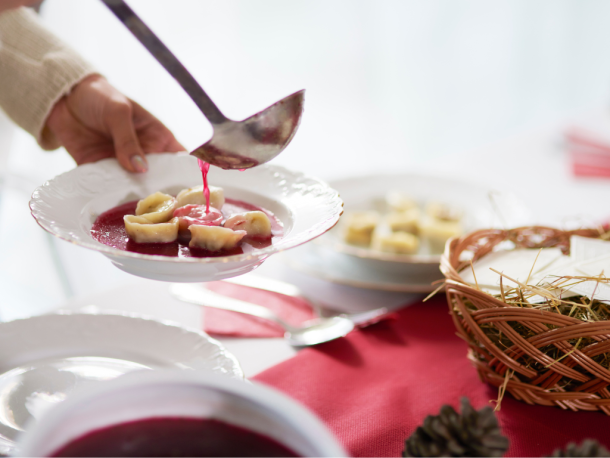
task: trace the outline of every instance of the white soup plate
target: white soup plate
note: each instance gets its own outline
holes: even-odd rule
[[[175,195],[182,189],[200,185],[203,179],[195,158],[185,153],[175,154],[164,153],[148,155],[149,171],[143,174],[133,174],[123,170],[115,159],[107,159],[91,164],[82,165],[47,182],[34,191],[30,203],[32,214],[41,227],[57,237],[83,247],[98,251],[106,256],[121,270],[149,279],[176,282],[198,282],[219,280],[247,273],[257,267],[270,255],[308,242],[332,228],[340,218],[343,204],[336,191],[320,180],[273,165],[262,165],[243,172],[211,168],[208,176],[210,185],[223,187],[226,197],[239,200],[262,207],[274,213],[284,226],[284,236],[270,246],[248,253],[230,256],[201,258],[182,258],[142,254],[125,251],[102,244],[91,236],[91,227],[100,214],[118,205],[143,198],[158,191]]]

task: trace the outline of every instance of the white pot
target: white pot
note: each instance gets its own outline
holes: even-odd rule
[[[285,395],[273,389],[254,383],[248,383],[205,371],[170,370],[166,371],[144,371],[131,373],[113,380],[98,383],[70,396],[66,401],[49,410],[42,418],[28,428],[18,441],[18,456],[49,456],[70,442],[90,432],[112,425],[155,417],[177,417],[214,419],[253,431],[273,439],[301,456],[347,456],[345,451],[325,426],[308,410]]]

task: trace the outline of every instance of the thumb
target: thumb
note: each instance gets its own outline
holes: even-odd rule
[[[132,108],[128,103],[121,103],[115,105],[109,113],[107,124],[109,128],[113,143],[116,157],[122,167],[131,172],[141,173],[148,171],[148,165],[137,135],[133,121]]]

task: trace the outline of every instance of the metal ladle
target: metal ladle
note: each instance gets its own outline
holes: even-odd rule
[[[258,113],[242,121],[234,121],[226,118],[184,66],[150,29],[123,0],[102,0],[106,5],[171,75],[175,78],[213,126],[213,137],[190,153],[204,161],[224,169],[247,169],[264,163],[272,159],[282,152],[292,139],[298,127],[303,110],[304,90],[298,91],[279,101]]]

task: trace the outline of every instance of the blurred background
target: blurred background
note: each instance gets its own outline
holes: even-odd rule
[[[556,126],[569,126],[574,119],[590,119],[604,135],[606,106],[610,103],[610,3],[604,0],[318,0],[128,0],[130,4],[188,68],[228,117],[241,120],[296,90],[306,88],[305,112],[301,127],[288,149],[273,162],[328,180],[367,173],[426,171],[430,173],[468,177],[474,161],[488,161],[498,172],[498,178],[486,176],[487,182],[506,180],[505,164],[525,160],[519,154],[519,138],[530,132],[545,132],[545,159],[563,164],[562,135]],[[117,270],[102,256],[54,239],[36,225],[26,205],[33,190],[45,181],[75,166],[64,151],[42,152],[33,139],[1,117],[0,122],[0,288],[4,307],[0,306],[0,320],[42,312],[73,296],[106,288],[127,281],[129,276]],[[159,117],[190,150],[208,140],[211,127],[174,81],[98,0],[45,0],[40,15],[47,26],[87,58],[111,83]],[[544,161],[521,165],[540,168],[543,177]],[[512,181],[527,187],[532,183],[520,183],[518,173]],[[578,183],[586,193],[589,183]]]

